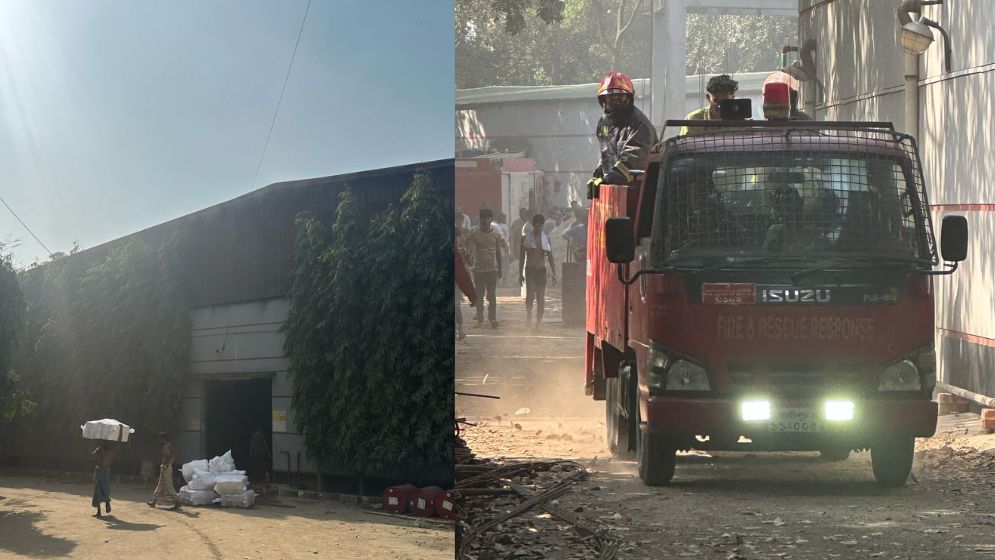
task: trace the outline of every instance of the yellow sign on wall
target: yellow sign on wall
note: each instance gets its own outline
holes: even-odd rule
[[[272,410],[272,432],[287,432],[287,410]]]

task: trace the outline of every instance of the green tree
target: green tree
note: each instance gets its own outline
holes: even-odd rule
[[[649,76],[652,62],[652,26],[651,5],[648,0],[564,0],[561,10],[551,10],[557,17],[544,17],[552,5],[539,0],[456,0],[456,67],[457,89],[499,85],[552,85],[596,82],[610,69],[618,69],[635,78]],[[780,47],[797,43],[797,19],[788,17],[689,14],[687,22],[687,74],[732,73],[774,70]]]
[[[3,252],[4,247],[0,243],[0,424],[19,414],[30,412],[34,404],[29,400],[20,380],[12,368],[14,355],[18,339],[23,327],[25,303],[10,256]]]
[[[365,359],[370,347],[370,333],[364,329],[364,303],[368,296],[367,259],[367,220],[362,214],[351,190],[346,189],[341,196],[330,238],[327,243],[320,224],[307,215],[299,217],[295,254],[295,280],[291,292],[290,315],[284,329],[287,334],[285,349],[290,357],[289,371],[294,383],[294,407],[297,427],[304,435],[309,455],[322,467],[348,467],[362,480],[372,466],[369,440],[373,418],[368,413],[371,395],[365,389]]]
[[[70,445],[79,439],[78,426],[85,419],[112,417],[125,421],[148,433],[172,429],[179,411],[182,382],[188,368],[190,337],[189,313],[179,284],[180,274],[175,237],[156,248],[136,239],[113,249],[98,260],[87,254],[71,255],[22,273],[21,286],[28,302],[24,344],[17,356],[17,369],[38,407],[29,430],[42,443]]]
[[[491,0],[491,6],[498,15],[497,17],[504,20],[505,30],[511,34],[517,34],[525,28],[528,13],[532,12],[546,23],[553,23],[561,21],[563,17],[564,4],[563,0]]]
[[[689,14],[687,25],[687,71],[688,75],[722,73],[756,72],[776,69],[778,53],[784,45],[797,45],[797,19],[789,17],[724,15],[716,16]]]
[[[509,33],[489,0],[456,0],[456,72],[458,89],[496,85],[550,85],[595,82],[614,67],[634,77],[648,76],[649,71],[651,18],[646,0],[568,0],[564,3],[560,20],[543,21],[533,3],[525,4],[526,25],[515,34]]]
[[[452,319],[452,232],[439,196],[427,175],[417,175],[399,205],[370,220],[362,216],[354,196],[347,190],[342,195],[331,232],[307,214],[298,217],[290,314],[284,328],[293,384],[296,427],[304,434],[309,456],[324,469],[349,468],[358,478],[361,492],[365,475],[383,469],[395,470],[452,461],[453,360]]]
[[[368,366],[368,390],[381,393],[377,415],[382,418],[375,461],[379,464],[394,466],[415,463],[451,461],[454,397],[453,372],[455,351],[452,327],[453,287],[453,231],[430,175],[417,174],[397,210],[392,210],[375,226],[372,241],[374,257],[370,277],[375,287],[371,292],[370,331],[379,333]]]

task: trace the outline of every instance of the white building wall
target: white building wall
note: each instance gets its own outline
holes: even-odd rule
[[[289,362],[283,351],[285,336],[280,329],[288,317],[290,304],[289,300],[281,298],[193,309],[190,313],[192,323],[191,374],[184,390],[180,431],[176,439],[182,457],[200,457],[204,456],[205,440],[206,399],[205,382],[210,380],[265,376],[272,378],[272,409],[274,413],[272,440],[273,470],[282,471],[287,469],[285,451],[289,452],[292,460],[292,469],[296,470],[296,453],[301,452],[301,472],[316,472],[316,466],[305,457],[303,436],[295,430],[291,403],[292,387],[287,374]],[[280,413],[286,414],[286,422],[281,423]]]
[[[943,69],[943,37],[934,30],[935,41],[920,59],[919,141],[926,183],[938,236],[943,215],[966,215],[970,233],[969,258],[953,276],[936,278],[939,379],[969,389],[995,396],[995,263],[992,255],[995,243],[995,125],[991,112],[995,102],[995,3],[990,0],[961,0],[938,6],[924,6],[922,15],[940,23],[950,34],[952,53],[951,73]],[[904,131],[904,61],[896,10],[900,2],[876,0],[800,0],[799,41],[815,40],[816,69],[820,82],[818,104],[820,118],[843,120],[888,120]]]

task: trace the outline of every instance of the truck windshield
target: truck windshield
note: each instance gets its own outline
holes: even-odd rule
[[[929,258],[920,199],[901,159],[877,154],[742,152],[681,155],[670,160],[660,178],[653,227],[654,261],[659,262],[708,257],[768,257],[773,260],[795,257],[858,259],[883,257],[916,260]]]

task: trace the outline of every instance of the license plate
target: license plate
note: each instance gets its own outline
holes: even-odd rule
[[[776,410],[769,424],[769,430],[772,432],[817,432],[822,430],[822,423],[810,409],[792,409],[787,409]]]

